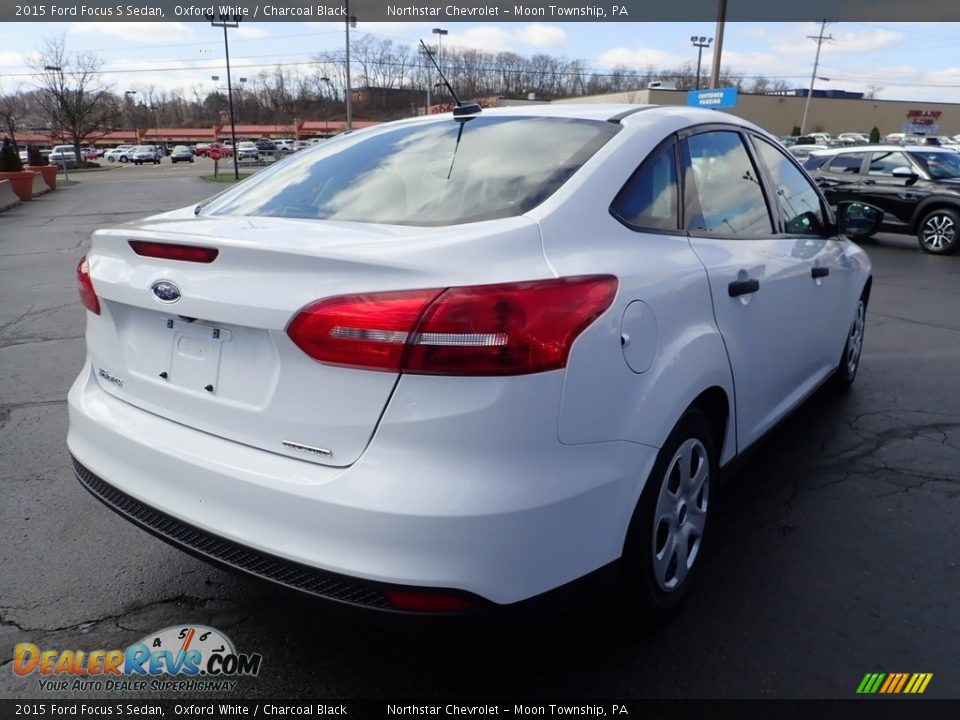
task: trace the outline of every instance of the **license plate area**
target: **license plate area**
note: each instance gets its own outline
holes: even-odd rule
[[[202,393],[217,394],[223,344],[231,339],[231,331],[225,328],[193,322],[167,318],[162,321],[164,331],[169,339],[169,362],[160,377],[173,386]]]

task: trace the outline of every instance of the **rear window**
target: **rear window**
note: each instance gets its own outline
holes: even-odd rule
[[[295,156],[221,196],[206,208],[204,214],[302,218],[429,226],[458,224],[519,215],[544,202],[617,132],[618,126],[608,122],[561,118],[478,116],[463,120],[446,119],[431,124],[415,124],[384,131],[368,131],[331,140]]]
[[[818,154],[809,154],[802,164],[805,169],[810,170],[814,170],[819,168],[827,162],[831,157]]]

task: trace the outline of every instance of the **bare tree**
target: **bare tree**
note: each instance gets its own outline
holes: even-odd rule
[[[102,66],[102,60],[90,52],[71,53],[66,50],[64,35],[57,38],[47,39],[39,53],[27,63],[36,73],[39,78],[38,100],[44,113],[56,129],[70,138],[78,159],[82,157],[80,149],[82,143],[89,138],[104,134],[118,127],[120,116],[120,106],[117,98],[106,85],[101,84],[99,73]]]
[[[865,99],[870,100],[874,100],[878,99],[880,94],[885,88],[876,84],[872,84],[866,87]]]
[[[23,126],[28,110],[28,106],[25,95],[21,92],[9,93],[0,93],[0,125],[9,138],[15,152],[19,150],[16,141],[16,134]]]

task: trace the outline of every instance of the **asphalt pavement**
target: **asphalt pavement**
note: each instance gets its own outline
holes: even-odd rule
[[[12,646],[23,641],[60,649],[119,649],[162,627],[190,623],[210,624],[230,635],[239,650],[263,654],[261,674],[239,682],[235,697],[413,697],[642,698],[647,697],[850,698],[867,672],[933,672],[926,696],[960,698],[960,667],[956,661],[960,602],[960,257],[924,256],[910,237],[884,236],[867,244],[876,272],[862,365],[854,389],[843,397],[822,390],[775,432],[725,489],[720,499],[712,553],[693,595],[671,624],[643,633],[627,633],[611,623],[601,604],[538,623],[489,628],[480,633],[421,624],[411,627],[330,613],[322,604],[212,568],[133,527],[99,504],[75,481],[66,447],[66,393],[83,362],[85,313],[78,299],[74,270],[94,229],[198,201],[222,188],[199,179],[210,167],[192,166],[127,167],[72,175],[77,183],[0,214],[0,621],[0,698],[77,697],[38,690],[36,675],[23,680],[11,672]]]

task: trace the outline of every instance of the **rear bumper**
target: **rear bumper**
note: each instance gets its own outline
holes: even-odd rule
[[[359,461],[347,468],[334,468],[286,457],[205,434],[138,409],[102,391],[86,365],[70,392],[68,445],[83,484],[101,500],[144,527],[187,550],[302,591],[365,607],[381,607],[382,598],[370,590],[387,585],[449,589],[504,606],[533,598],[608,566],[619,558],[631,514],[657,449],[629,443],[565,446],[556,441],[556,427],[551,428],[552,444],[539,435],[512,438],[517,447],[497,447],[497,430],[477,440],[477,425],[489,425],[503,412],[515,412],[512,398],[492,402],[455,428],[441,416],[434,419],[448,428],[420,453],[411,438],[425,429],[392,409],[403,397],[393,399],[371,444]],[[224,546],[217,553],[183,541],[191,529]],[[152,510],[168,517],[155,528],[145,521]],[[417,415],[430,414],[422,400],[415,408]],[[243,563],[228,560],[237,553],[250,555]],[[162,530],[176,526],[176,537]]]

